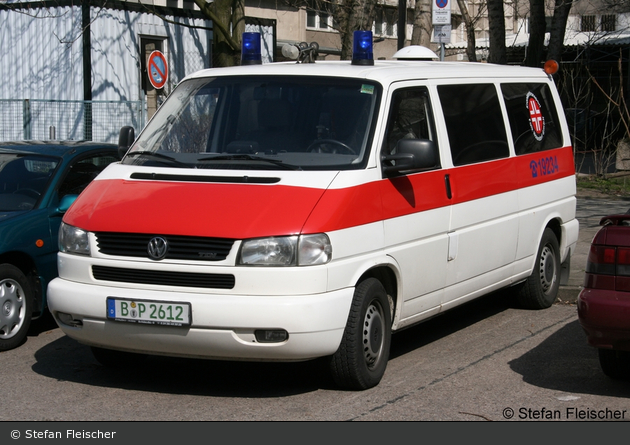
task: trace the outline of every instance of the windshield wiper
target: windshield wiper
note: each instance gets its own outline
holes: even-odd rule
[[[133,151],[126,154],[126,156],[141,156],[154,157],[165,161],[169,161],[169,163],[177,165],[182,166],[190,167],[190,165],[186,163],[179,161],[173,157],[159,153],[147,150],[142,151]]]
[[[228,155],[221,155],[205,157],[201,158],[197,160],[198,162],[205,161],[209,161],[220,160],[218,161],[229,160],[262,161],[290,170],[302,170],[302,168],[298,166],[286,163],[280,160],[271,159],[263,157],[248,155],[250,154],[232,154]]]

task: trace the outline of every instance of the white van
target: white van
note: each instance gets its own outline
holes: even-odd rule
[[[329,357],[332,375],[341,387],[363,389],[377,385],[386,369],[392,333],[500,288],[512,286],[526,308],[545,308],[553,304],[578,238],[573,151],[561,103],[551,76],[540,69],[472,63],[407,60],[373,61],[366,57],[352,61],[288,62],[204,70],[182,80],[119,163],[111,165],[83,192],[64,217],[60,232],[59,277],[49,285],[49,306],[59,326],[69,336],[89,346],[103,365],[134,357],[133,353],[217,359],[292,361]]]

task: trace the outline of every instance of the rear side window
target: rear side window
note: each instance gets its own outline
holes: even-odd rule
[[[506,106],[516,154],[520,155],[563,147],[562,133],[555,106],[549,85],[542,83],[515,83],[511,84],[502,84],[501,87]]]
[[[509,157],[509,149],[505,126],[496,89],[493,84],[466,84],[462,85],[438,85],[438,92],[446,123],[453,163],[456,166],[464,165],[496,159]]]

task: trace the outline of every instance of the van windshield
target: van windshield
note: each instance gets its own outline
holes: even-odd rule
[[[213,169],[259,169],[334,170],[363,168],[374,129],[375,114],[381,94],[380,85],[361,79],[295,76],[227,76],[222,77],[188,80],[179,85],[160,108],[124,158],[124,164]]]

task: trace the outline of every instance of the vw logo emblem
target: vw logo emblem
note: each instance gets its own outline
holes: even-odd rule
[[[147,251],[150,258],[154,260],[160,260],[164,258],[168,250],[168,243],[165,238],[159,237],[153,237],[149,242],[147,247]]]

